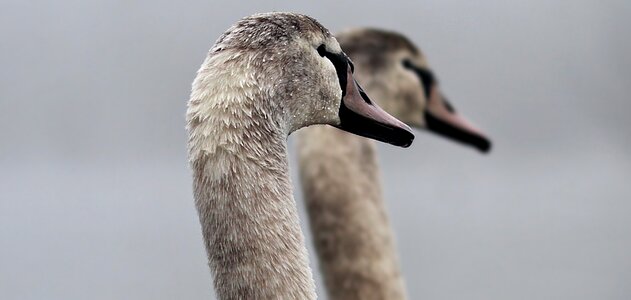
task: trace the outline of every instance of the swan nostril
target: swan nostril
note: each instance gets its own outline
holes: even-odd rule
[[[373,105],[372,101],[370,99],[368,96],[361,87],[362,86],[357,85],[359,92],[363,100],[367,103],[371,105]]]
[[[452,113],[455,113],[456,111],[452,104],[443,96],[442,99],[445,106],[448,111]]]

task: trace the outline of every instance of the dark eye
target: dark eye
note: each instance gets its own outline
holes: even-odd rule
[[[354,68],[348,59],[343,53],[336,54],[336,53],[329,52],[326,48],[324,44],[321,44],[317,49],[320,56],[325,57],[331,61],[335,68],[337,73],[341,89],[342,89],[342,95],[344,96],[346,92],[347,73],[347,69],[349,64],[350,63],[351,67],[351,71]]]
[[[320,56],[324,57],[325,56],[327,51],[325,46],[326,45],[322,44],[317,48],[317,52],[318,52]]]
[[[430,91],[433,86],[436,82],[436,79],[431,71],[421,67],[416,66],[410,61],[407,59],[403,61],[403,66],[408,69],[415,73],[420,79],[422,83],[423,89],[424,87],[425,96],[429,98]]]

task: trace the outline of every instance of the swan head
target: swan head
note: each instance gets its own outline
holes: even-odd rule
[[[357,66],[358,71],[356,75],[359,82],[368,86],[372,97],[377,100],[386,111],[412,127],[421,128],[464,144],[469,145],[485,153],[491,150],[491,141],[483,132],[460,115],[441,92],[437,79],[422,52],[411,42],[405,37],[397,33],[378,29],[362,28],[348,30],[338,34],[337,38],[343,49],[353,60]]]
[[[349,132],[399,146],[406,147],[410,145],[414,137],[409,127],[384,111],[370,99],[354,79],[354,66],[330,32],[313,18],[296,13],[264,13],[243,18],[222,35],[210,51],[194,83],[190,106],[208,99],[216,106],[230,106],[244,97],[254,101],[251,109],[283,125],[288,134],[300,128],[315,124],[328,124]]]

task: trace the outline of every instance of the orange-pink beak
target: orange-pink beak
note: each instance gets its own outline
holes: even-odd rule
[[[485,153],[491,150],[491,142],[481,130],[456,112],[454,108],[449,103],[442,95],[435,84],[430,92],[430,96],[428,102],[425,113],[425,118],[427,129],[438,134],[462,143],[470,145]]]
[[[414,136],[409,126],[390,115],[374,103],[368,97],[354,79],[350,67],[346,70],[346,84],[339,114],[341,122],[337,127],[341,129],[355,134],[402,147],[409,147],[412,143]]]

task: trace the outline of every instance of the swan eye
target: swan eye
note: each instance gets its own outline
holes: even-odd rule
[[[324,58],[326,51],[327,53],[326,48],[324,44],[322,44],[316,49],[318,53],[322,58],[323,56]]]
[[[344,96],[346,92],[345,88],[347,81],[347,69],[350,63],[352,71],[354,68],[352,64],[344,54],[343,52],[338,54],[327,51],[325,45],[323,44],[317,48],[317,51],[321,57],[325,57],[331,61],[335,68],[339,81],[342,92],[342,96]]]
[[[430,91],[433,86],[437,81],[435,77],[431,71],[425,68],[415,66],[412,62],[407,59],[403,61],[403,66],[407,69],[411,70],[413,72],[418,76],[421,81],[426,97],[429,97]]]

